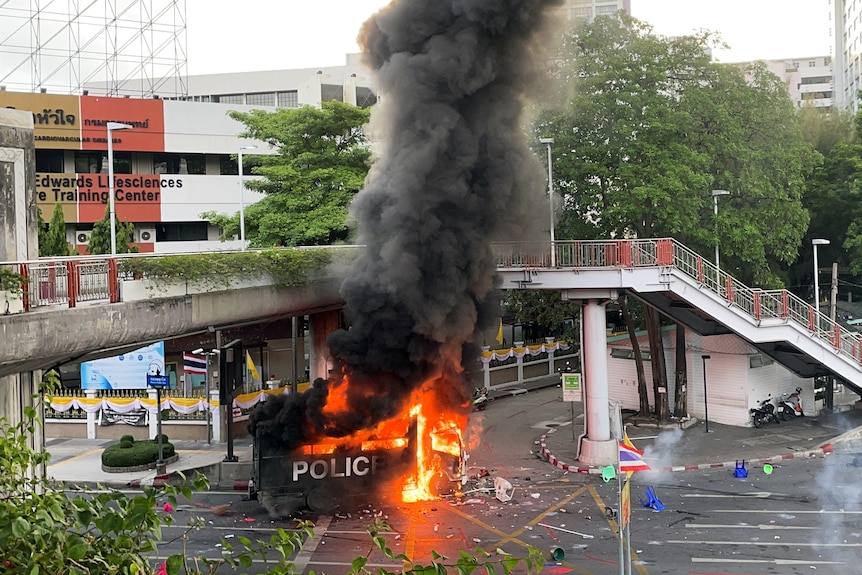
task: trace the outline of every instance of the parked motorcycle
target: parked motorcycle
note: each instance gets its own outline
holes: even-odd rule
[[[782,395],[778,402],[779,410],[782,419],[786,421],[795,417],[799,417],[804,416],[801,399],[802,387],[797,387],[794,393],[786,393]]]
[[[473,411],[483,411],[487,406],[489,402],[488,394],[488,390],[483,387],[474,389],[472,407]]]
[[[771,393],[766,399],[762,400],[757,408],[751,408],[750,411],[752,418],[753,425],[757,428],[761,428],[763,424],[773,420],[776,424],[780,423],[775,408],[776,407],[772,404]]]

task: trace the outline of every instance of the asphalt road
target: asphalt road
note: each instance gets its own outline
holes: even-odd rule
[[[600,476],[567,473],[537,457],[537,440],[548,428],[561,427],[559,434],[571,429],[571,406],[559,400],[560,389],[552,388],[496,401],[474,417],[473,436],[481,440],[470,450],[469,475],[487,475],[482,485],[488,486],[499,476],[513,485],[509,502],[496,499],[492,490],[467,493],[462,498],[407,505],[397,501],[369,501],[363,508],[330,516],[306,517],[317,524],[316,533],[301,552],[290,557],[302,572],[345,573],[355,557],[369,553],[369,566],[399,571],[404,565],[372,550],[372,541],[364,529],[380,519],[394,529],[384,536],[389,547],[426,565],[434,552],[457,560],[459,552],[480,547],[491,553],[498,549],[522,558],[532,546],[546,553],[545,574],[619,575],[619,549],[615,520],[606,516],[607,508],[618,508],[617,481],[603,482]],[[854,483],[862,468],[862,456],[833,455],[826,458],[790,460],[766,474],[762,468],[750,469],[747,478],[735,478],[731,469],[719,469],[661,474],[635,474],[631,481],[632,500],[631,533],[633,556],[632,574],[737,575],[853,572],[862,554],[862,490]],[[178,525],[187,524],[193,516],[201,518],[205,528],[186,532],[179,526],[165,529],[160,557],[182,552],[187,556],[218,558],[224,550],[223,542],[235,542],[238,537],[267,538],[277,529],[293,527],[290,519],[271,519],[258,502],[240,500],[241,494],[208,492],[196,495],[194,502],[185,502],[174,511]],[[658,511],[640,504],[651,486],[666,509]],[[550,560],[550,548],[560,547],[566,555],[558,561]],[[247,572],[264,573],[267,565],[256,562]],[[582,430],[582,420],[576,420],[573,436]]]

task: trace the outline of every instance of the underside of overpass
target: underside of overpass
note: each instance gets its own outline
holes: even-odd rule
[[[343,307],[343,302],[338,290],[341,280],[330,278],[300,287],[280,288],[273,286],[256,287],[130,302],[85,306],[69,309],[0,316],[0,336],[5,344],[0,349],[0,376],[43,370],[66,363],[74,363],[122,354],[154,342],[305,315],[312,315]]]

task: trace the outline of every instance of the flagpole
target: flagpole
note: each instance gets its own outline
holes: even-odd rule
[[[622,479],[621,458],[619,445],[619,441],[617,441],[618,464],[617,467],[618,493],[618,511],[617,515],[619,542],[619,571],[620,575],[625,575],[624,548],[624,540],[622,526],[623,517],[622,500]]]

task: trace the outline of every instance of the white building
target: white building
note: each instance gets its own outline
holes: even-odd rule
[[[828,56],[815,56],[809,57],[789,59],[763,60],[768,70],[783,80],[787,86],[789,95],[797,109],[807,105],[825,109],[831,109],[833,102],[832,75],[832,58]]]
[[[829,0],[832,22],[832,38],[834,43],[833,64],[833,86],[835,105],[844,108],[849,108],[855,113],[858,109],[858,99],[857,95],[862,86],[862,3],[855,0]]]
[[[607,15],[612,15],[621,10],[631,15],[631,0],[564,0],[563,4],[552,11],[552,15],[559,19],[563,19],[572,21],[581,20],[592,21],[596,16]]]

